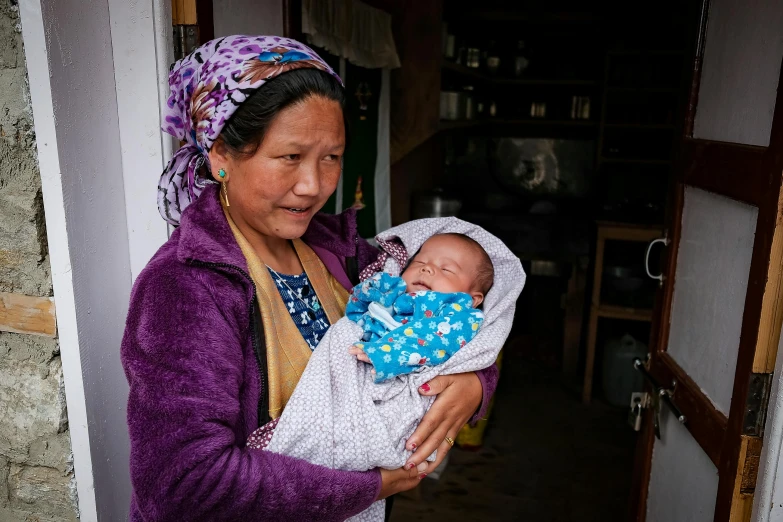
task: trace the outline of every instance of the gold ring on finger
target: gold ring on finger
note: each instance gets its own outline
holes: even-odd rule
[[[446,438],[445,436],[445,441],[449,443],[453,448],[455,441],[454,439],[447,436]]]

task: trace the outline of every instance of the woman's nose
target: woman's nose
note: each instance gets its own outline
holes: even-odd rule
[[[320,189],[320,174],[316,165],[302,165],[299,177],[293,191],[297,196],[318,196]]]

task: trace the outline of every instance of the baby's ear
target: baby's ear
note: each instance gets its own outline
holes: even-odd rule
[[[473,300],[473,308],[477,308],[483,303],[484,297],[483,293],[479,292],[473,292],[470,294]]]

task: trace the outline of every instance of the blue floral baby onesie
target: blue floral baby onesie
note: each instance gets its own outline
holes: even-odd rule
[[[406,284],[402,278],[384,273],[378,273],[354,288],[346,308],[346,315],[363,328],[364,334],[361,343],[356,344],[369,356],[376,371],[375,382],[381,382],[414,372],[425,366],[435,366],[446,361],[476,335],[484,317],[482,312],[472,307],[472,298],[466,293],[444,293],[432,291],[406,292]]]

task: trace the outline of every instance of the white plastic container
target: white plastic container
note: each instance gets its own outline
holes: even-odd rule
[[[647,346],[626,333],[622,338],[609,340],[604,347],[602,381],[606,401],[615,406],[630,406],[631,393],[643,391],[643,376],[633,366],[634,358],[645,359],[647,352]]]

